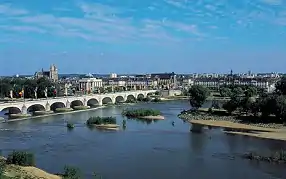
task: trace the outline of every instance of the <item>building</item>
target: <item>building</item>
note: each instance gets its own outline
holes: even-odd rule
[[[150,77],[153,81],[156,81],[157,87],[161,89],[165,89],[176,88],[177,86],[176,74],[173,72],[171,73],[165,73],[151,74]]]
[[[197,78],[193,79],[193,85],[200,85],[205,86],[212,89],[218,89],[221,87],[219,86],[228,85],[232,85],[230,84],[237,85],[251,85],[255,86],[259,88],[265,89],[267,92],[271,92],[275,90],[275,85],[278,80],[277,78],[245,78],[235,77],[233,78]]]
[[[86,91],[90,91],[91,92],[99,88],[103,87],[103,84],[102,79],[92,78],[83,78],[79,80],[79,86],[80,90]]]
[[[34,76],[35,76],[36,80],[37,79],[44,77],[48,78],[49,79],[54,82],[57,82],[59,80],[58,75],[58,70],[57,68],[54,64],[50,66],[50,70],[48,71],[44,71],[42,68],[42,71],[38,72],[36,72]]]
[[[117,78],[117,74],[115,73],[111,73],[110,76],[110,78]]]

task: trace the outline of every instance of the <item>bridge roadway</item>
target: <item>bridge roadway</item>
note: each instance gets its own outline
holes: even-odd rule
[[[63,107],[70,108],[72,103],[74,103],[77,105],[82,105],[86,106],[91,105],[97,105],[101,106],[105,103],[112,103],[124,101],[131,98],[137,99],[140,95],[143,97],[147,97],[148,94],[156,92],[157,90],[139,90],[135,91],[129,91],[113,93],[99,94],[95,94],[79,96],[70,96],[59,98],[52,98],[24,101],[17,101],[6,103],[1,103],[0,106],[0,111],[12,109],[16,109],[18,111],[25,113],[30,110],[33,106],[42,110],[50,111],[52,105],[58,105]]]

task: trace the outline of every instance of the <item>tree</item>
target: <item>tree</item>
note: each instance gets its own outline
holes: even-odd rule
[[[190,98],[190,104],[193,108],[197,109],[201,107],[205,102],[207,98],[210,94],[209,90],[205,87],[200,85],[196,85],[192,86],[189,90]]]
[[[275,116],[279,119],[285,122],[286,122],[285,119],[286,121],[286,96],[282,95],[280,95],[276,97],[276,107]]]
[[[244,92],[242,88],[240,87],[235,87],[234,89],[233,87],[232,93],[232,97],[238,96],[242,96]]]
[[[276,88],[275,91],[276,93],[282,95],[286,95],[286,77],[282,77],[281,80],[276,83],[275,88]]]
[[[223,97],[230,97],[232,94],[232,90],[230,88],[226,87],[222,87],[221,89],[220,87],[220,95]]]
[[[233,112],[240,106],[241,102],[240,98],[236,97],[232,97],[231,100],[230,100],[223,104],[223,109],[227,110],[230,115],[232,112]]]
[[[257,95],[257,88],[253,86],[248,86],[246,90],[244,92],[245,96],[248,97],[252,97]]]

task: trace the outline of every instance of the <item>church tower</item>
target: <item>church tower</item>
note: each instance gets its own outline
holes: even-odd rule
[[[50,72],[49,76],[50,80],[54,81],[55,82],[59,81],[58,80],[58,69],[57,68],[53,63],[50,67]]]

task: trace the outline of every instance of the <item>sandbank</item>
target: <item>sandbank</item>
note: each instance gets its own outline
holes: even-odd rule
[[[261,138],[279,140],[286,140],[286,128],[278,129],[260,127],[249,125],[243,124],[227,121],[223,121],[205,120],[190,120],[189,122],[192,124],[196,124],[205,126],[220,127],[225,129],[226,131],[223,132],[230,134],[234,134],[248,136]]]
[[[160,115],[156,116],[142,116],[136,117],[140,119],[144,119],[157,120],[164,120],[165,119],[164,116]]]
[[[6,176],[13,177],[21,175],[19,176],[24,177],[35,178],[48,179],[61,179],[62,177],[52,174],[46,172],[38,168],[34,167],[25,167],[14,165],[9,165],[6,167],[5,174]]]

